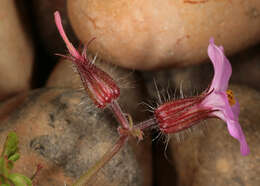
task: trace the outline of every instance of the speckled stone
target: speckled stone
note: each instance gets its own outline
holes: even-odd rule
[[[117,123],[107,109],[103,112],[95,108],[85,94],[76,90],[60,88],[46,88],[33,91],[23,95],[18,99],[8,101],[1,104],[0,108],[8,108],[13,111],[0,113],[3,114],[9,113],[7,117],[1,117],[0,134],[0,147],[2,147],[5,138],[9,131],[15,131],[19,137],[21,158],[15,165],[15,171],[22,173],[30,177],[35,170],[36,164],[40,163],[44,167],[37,178],[37,185],[42,186],[50,185],[55,186],[64,186],[64,181],[69,185],[78,177],[88,169],[109,149],[118,138],[117,129]],[[149,186],[151,182],[150,178],[151,174],[149,146],[144,145],[136,147],[132,145],[126,145],[98,174],[92,181],[90,185],[95,186],[105,185],[110,186],[116,185],[121,186],[131,185],[136,186],[142,185]],[[14,107],[16,102],[18,106]]]

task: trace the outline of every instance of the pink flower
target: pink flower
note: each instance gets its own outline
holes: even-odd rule
[[[57,10],[54,14],[55,20],[56,25],[60,34],[64,41],[68,49],[71,56],[63,56],[73,61],[79,73],[84,87],[89,96],[99,108],[103,108],[113,101],[118,98],[120,94],[120,90],[112,78],[105,72],[99,68],[94,65],[93,62],[90,62],[86,54],[87,46],[86,46],[83,51],[81,55],[70,42],[67,37],[64,31],[61,21],[60,15],[58,11]]]
[[[227,127],[229,132],[231,136],[238,140],[240,144],[240,150],[242,155],[249,155],[249,148],[246,141],[244,134],[239,123],[239,117],[240,107],[238,101],[234,97],[232,91],[227,89],[230,77],[232,73],[232,69],[230,64],[227,58],[225,57],[223,47],[221,46],[216,46],[213,39],[210,39],[210,43],[208,47],[208,54],[213,64],[214,68],[214,77],[211,84],[210,88],[198,96],[189,98],[185,98],[168,102],[160,106],[156,109],[154,114],[159,126],[160,130],[165,133],[172,133],[180,131],[190,127],[195,124],[202,120],[213,117],[219,118],[223,120],[227,123]]]

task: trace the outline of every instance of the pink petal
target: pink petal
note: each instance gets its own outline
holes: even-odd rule
[[[214,110],[219,110],[213,113],[213,114],[223,120],[225,120],[225,116],[228,115],[230,118],[235,119],[234,115],[228,102],[227,101],[228,105],[226,104],[227,98],[226,94],[220,91],[214,91],[209,95],[202,101],[201,105],[206,108],[210,108]],[[219,112],[220,111],[222,112]]]
[[[212,37],[210,40],[210,43],[208,47],[208,54],[213,64],[214,68],[214,77],[211,84],[211,89],[213,88],[218,91],[226,91],[227,89],[229,80],[232,73],[232,69],[230,63],[224,54],[224,50],[222,46],[219,47],[214,44],[214,40]]]
[[[238,140],[240,143],[240,150],[242,155],[246,155],[249,154],[249,148],[246,141],[244,134],[238,121],[238,117],[240,109],[239,104],[236,100],[236,103],[232,108],[229,103],[227,96],[225,92],[214,91],[214,92],[207,97],[205,99],[202,103],[204,107],[211,108],[218,111],[212,113],[212,115],[214,115],[218,117],[227,123],[228,130],[231,136]]]
[[[238,140],[240,143],[240,151],[243,156],[244,154],[244,156],[249,154],[250,152],[249,148],[246,141],[244,134],[239,123],[237,122],[239,121],[229,120],[227,117],[227,122],[226,120],[228,126],[228,130],[231,136]]]
[[[235,105],[231,106],[231,108],[235,118],[238,118],[239,117],[240,109],[240,105],[237,99],[235,99],[235,103],[236,101]]]
[[[65,31],[64,30],[61,22],[61,18],[59,13],[57,10],[54,14],[55,22],[59,32],[65,43],[71,55],[77,59],[81,59],[82,58],[80,54],[78,52],[70,42],[66,35]]]

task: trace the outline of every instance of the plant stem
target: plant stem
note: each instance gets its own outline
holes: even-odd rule
[[[39,173],[40,171],[43,167],[41,164],[38,164],[36,170],[30,179],[31,179],[32,183],[33,186],[36,185],[37,185],[35,178]]]
[[[156,118],[150,118],[150,119],[143,121],[135,125],[134,124],[134,128],[137,128],[143,131],[143,130],[148,128],[151,127],[157,123],[155,119]]]
[[[82,186],[90,181],[92,177],[96,175],[101,168],[104,167],[105,164],[110,161],[115,154],[121,149],[127,140],[128,138],[128,136],[121,136],[112,148],[104,154],[102,158],[92,167],[76,181],[72,186]]]
[[[121,108],[116,99],[115,101],[113,101],[110,105],[110,107],[109,107],[114,114],[119,123],[121,124],[124,129],[128,129],[129,127],[129,123],[125,116],[125,114],[123,113]]]

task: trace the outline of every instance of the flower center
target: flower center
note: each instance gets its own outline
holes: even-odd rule
[[[228,89],[226,92],[228,99],[229,103],[231,106],[235,104],[236,102],[235,98],[232,91]]]

